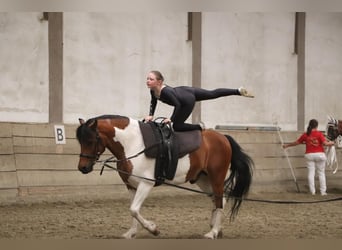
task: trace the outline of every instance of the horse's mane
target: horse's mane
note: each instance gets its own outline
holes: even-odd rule
[[[90,124],[96,120],[111,119],[128,119],[128,117],[117,115],[102,115],[100,116],[94,117],[89,119],[83,124],[82,124],[77,128],[76,133],[76,137],[81,144],[86,143],[90,140],[89,139],[94,132],[89,126],[89,124]]]
[[[108,119],[128,119],[128,117],[119,115],[100,115],[102,116],[93,117],[95,118],[91,118],[85,123],[88,124],[95,120]]]

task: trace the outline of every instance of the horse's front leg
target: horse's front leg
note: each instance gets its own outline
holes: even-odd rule
[[[131,227],[127,232],[122,235],[123,238],[127,239],[131,239],[135,238],[136,235],[138,231],[138,227],[139,223],[135,218],[133,218]]]
[[[126,239],[130,239],[135,238],[136,235],[138,231],[138,227],[139,223],[135,218],[132,218],[132,223],[131,227],[127,232],[122,235],[122,237]],[[129,189],[129,191],[131,198],[131,204],[135,196],[136,190],[134,189]]]
[[[150,182],[143,182],[143,181],[139,183],[139,184],[132,202],[130,207],[130,211],[133,218],[137,220],[141,225],[151,233],[154,235],[158,235],[160,233],[157,228],[156,224],[152,221],[149,221],[143,218],[140,212],[141,207],[144,201],[147,197],[154,185],[154,183]]]

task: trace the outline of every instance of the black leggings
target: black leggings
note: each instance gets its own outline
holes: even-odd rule
[[[200,101],[214,99],[221,97],[233,95],[240,95],[240,92],[236,89],[220,88],[212,90],[208,90],[204,89],[185,86],[181,86],[174,88],[177,94],[179,100],[181,104],[181,108],[178,112],[174,113],[173,120],[173,127],[175,131],[201,130],[201,126],[197,124],[193,124],[185,123],[185,120],[189,117],[193,110],[196,101]]]

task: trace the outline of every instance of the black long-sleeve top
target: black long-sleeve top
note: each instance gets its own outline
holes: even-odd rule
[[[167,86],[165,86],[162,90],[159,98],[156,97],[153,90],[150,91],[151,97],[150,108],[149,115],[152,116],[153,116],[156,108],[158,99],[163,102],[174,107],[174,110],[172,115],[170,119],[171,119],[172,122],[174,119],[175,113],[176,115],[179,111],[181,107],[181,104],[179,100],[178,99],[177,94],[174,88]]]

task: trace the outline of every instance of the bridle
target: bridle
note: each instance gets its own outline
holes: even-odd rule
[[[99,148],[99,144],[102,144],[103,145],[97,129],[96,130],[96,143],[95,148],[96,154],[86,154],[82,153],[78,156],[85,158],[94,160],[94,162],[98,160],[101,154],[101,152],[97,149]]]

